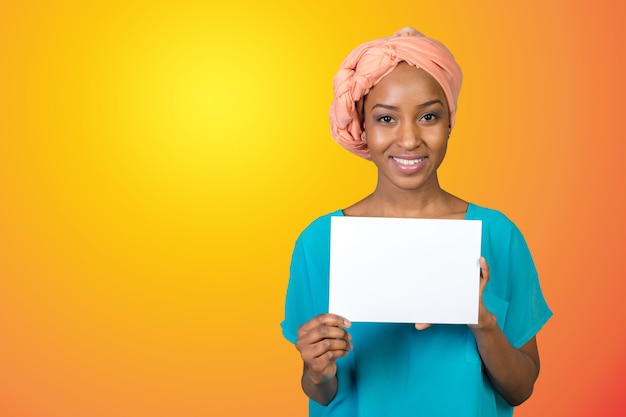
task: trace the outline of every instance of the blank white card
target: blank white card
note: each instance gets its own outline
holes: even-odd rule
[[[481,253],[481,238],[482,222],[478,220],[460,220],[348,217],[337,216],[331,218],[329,303],[329,312],[338,314],[354,322],[382,322],[448,324],[476,324],[478,319],[478,309],[480,270],[478,261]]]

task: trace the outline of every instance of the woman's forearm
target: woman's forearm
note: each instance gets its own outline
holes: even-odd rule
[[[312,371],[305,365],[304,368],[301,382],[304,393],[311,399],[324,406],[328,405],[334,398],[337,392],[338,385],[336,376],[324,380],[319,383],[314,376]]]
[[[539,358],[535,337],[519,349],[515,348],[508,340],[505,335],[496,323],[494,315],[492,325],[481,328],[472,328],[480,355],[493,386],[509,404],[516,406],[528,399],[532,393],[534,385],[539,373]]]

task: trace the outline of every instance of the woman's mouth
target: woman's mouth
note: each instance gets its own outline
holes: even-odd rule
[[[392,157],[392,159],[402,165],[408,166],[412,166],[416,165],[420,163],[424,160],[424,158],[410,159],[405,159],[396,157]]]
[[[424,165],[425,161],[428,157],[400,157],[392,156],[391,159],[395,167],[402,172],[406,174],[412,174],[420,170]]]

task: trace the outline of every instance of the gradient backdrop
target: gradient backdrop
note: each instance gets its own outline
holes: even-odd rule
[[[443,8],[440,2],[318,1],[311,5],[289,1],[51,1],[5,0],[0,3],[0,411],[1,417],[200,416],[305,416],[306,402],[299,389],[300,361],[296,350],[282,338],[279,327],[292,247],[299,232],[315,217],[355,202],[373,189],[376,172],[370,164],[342,150],[329,136],[327,116],[332,78],[341,60],[356,45],[409,24],[447,44],[466,74],[456,125],[441,176],[444,187],[467,200],[502,210],[521,227],[535,256],[546,297],[555,315],[539,336],[543,369],[533,397],[516,411],[516,416],[624,416],[625,330],[626,133],[624,126],[626,11],[621,1],[451,1]]]

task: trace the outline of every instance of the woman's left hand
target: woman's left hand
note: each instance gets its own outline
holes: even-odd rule
[[[497,325],[496,318],[489,310],[487,310],[483,301],[483,296],[484,290],[490,278],[490,274],[489,267],[484,257],[480,257],[479,261],[480,271],[479,303],[479,312],[478,323],[467,325],[473,330],[481,330],[490,329]]]

